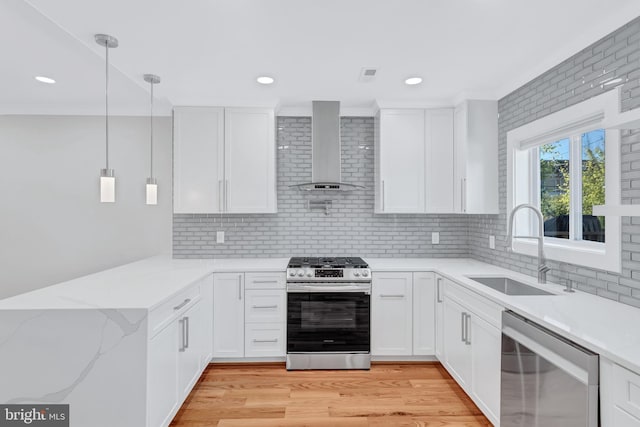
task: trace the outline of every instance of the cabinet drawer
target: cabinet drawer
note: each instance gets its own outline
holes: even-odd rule
[[[472,291],[466,289],[460,285],[447,279],[444,280],[445,288],[444,292],[446,297],[450,297],[456,300],[463,305],[470,309],[473,313],[499,329],[501,329],[501,319],[503,307],[495,303]]]
[[[247,324],[245,332],[245,357],[280,357],[285,355],[285,327],[284,323],[266,323],[262,324]]]
[[[615,405],[632,415],[633,417],[640,418],[640,375],[614,364],[613,373],[613,397]]]
[[[285,310],[286,294],[284,290],[254,290],[245,291],[245,323],[285,322]]]
[[[269,272],[265,273],[245,273],[245,289],[285,289],[286,283],[286,274],[283,272]]]
[[[152,336],[162,329],[176,317],[194,305],[200,298],[201,289],[200,289],[202,281],[199,281],[192,285],[185,290],[174,296],[159,306],[152,310],[149,314],[149,326]]]

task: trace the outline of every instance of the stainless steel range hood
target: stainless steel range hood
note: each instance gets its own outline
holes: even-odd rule
[[[341,182],[341,151],[340,128],[340,103],[336,101],[312,101],[313,110],[312,123],[312,181],[290,186],[305,191],[327,190],[334,191],[350,191],[363,188],[363,186]]]

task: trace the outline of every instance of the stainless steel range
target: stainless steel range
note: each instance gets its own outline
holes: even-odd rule
[[[290,259],[287,269],[287,358],[286,365],[288,370],[307,369],[370,369],[370,311],[371,273],[365,261],[356,257],[321,258],[313,257],[295,257]]]

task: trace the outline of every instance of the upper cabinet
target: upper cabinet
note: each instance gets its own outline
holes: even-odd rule
[[[484,214],[499,214],[498,199],[498,116],[497,101],[475,100],[467,100],[456,107],[454,115],[454,147],[456,163],[454,169],[454,212],[459,213]]]
[[[273,109],[259,108],[175,107],[174,112],[174,213],[276,213],[275,117]]]
[[[381,109],[376,117],[375,154],[376,189],[375,212],[380,213],[437,213],[453,211],[453,178],[452,171],[454,162],[453,151],[453,109]]]

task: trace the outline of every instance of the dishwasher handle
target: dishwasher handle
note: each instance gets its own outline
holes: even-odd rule
[[[581,382],[590,385],[599,385],[599,355],[587,349],[511,311],[503,311],[502,320],[502,334],[525,346],[535,353],[561,368]]]

